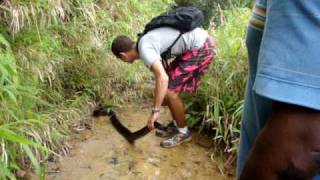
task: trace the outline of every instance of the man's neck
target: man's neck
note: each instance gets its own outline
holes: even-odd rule
[[[138,49],[136,47],[134,51],[135,55],[135,59],[139,59],[140,58]]]

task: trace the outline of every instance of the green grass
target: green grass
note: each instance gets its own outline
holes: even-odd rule
[[[151,99],[153,91],[151,83],[153,79],[151,72],[140,62],[130,65],[120,62],[111,53],[110,48],[113,38],[120,34],[125,34],[135,39],[146,23],[154,16],[174,5],[173,0],[133,0],[119,1],[103,0],[99,1],[89,0],[65,0],[59,1],[37,0],[13,0],[2,3],[0,9],[3,13],[0,16],[0,117],[0,142],[1,146],[0,155],[0,179],[16,179],[16,171],[30,167],[42,178],[46,166],[45,162],[53,156],[65,151],[65,142],[70,134],[70,126],[89,114],[95,101],[118,106],[129,103],[140,103],[145,99]],[[246,53],[244,45],[244,33],[250,10],[241,8],[230,11],[223,11],[226,18],[218,28],[211,31],[217,41],[217,56],[208,73],[204,78],[197,96],[186,96],[186,101],[188,112],[187,117],[189,126],[194,126],[200,123],[202,129],[213,129],[214,142],[226,152],[235,155],[239,133],[239,125],[246,78]]]
[[[197,124],[201,123],[200,130],[206,130],[212,133],[214,141],[217,147],[217,151],[221,150],[228,156],[235,156],[237,151],[239,141],[240,123],[242,113],[245,85],[247,78],[247,54],[244,40],[245,35],[245,31],[250,13],[250,10],[245,8],[243,9],[238,8],[233,10],[225,11],[226,21],[221,24],[216,30],[212,31],[212,33],[217,43],[217,54],[214,61],[210,67],[208,74],[204,78],[202,83],[196,96],[187,96],[187,118],[189,126],[193,126]]]
[[[158,1],[145,1],[131,0],[115,2],[110,0],[96,1],[90,0],[82,1],[78,0],[74,1],[67,0],[59,1],[37,0],[27,1],[12,0],[4,2],[0,8],[2,12],[0,20],[0,112],[1,118],[0,123],[0,142],[1,146],[0,179],[16,179],[16,172],[21,169],[25,169],[29,167],[42,179],[45,168],[45,162],[56,153],[64,153],[65,147],[65,141],[71,133],[69,127],[90,113],[94,101],[117,105],[123,103],[140,101],[144,98],[150,97],[152,91],[144,82],[151,78],[150,72],[146,70],[141,62],[129,67],[112,56],[109,49],[112,39],[120,33],[128,35],[135,39],[138,32],[142,31],[143,24],[153,16],[165,10],[172,2],[168,0]],[[139,71],[144,73],[135,73]]]

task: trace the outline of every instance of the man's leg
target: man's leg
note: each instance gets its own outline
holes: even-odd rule
[[[171,90],[168,90],[166,95],[165,98],[166,105],[168,106],[170,111],[173,118],[176,122],[177,127],[182,128],[184,128],[186,125],[185,118],[185,114],[184,105],[182,100],[178,93]]]
[[[179,56],[170,64],[169,71],[169,75],[170,79],[166,96],[165,101],[167,104],[177,125],[178,133],[174,135],[160,144],[163,147],[172,147],[186,141],[191,140],[191,135],[187,128],[185,120],[185,114],[183,101],[180,97],[178,92],[184,91],[185,92],[196,92],[197,88],[200,83],[200,77],[207,72],[209,64],[212,62],[214,55],[214,51],[215,45],[214,40],[209,35],[202,48],[184,53],[183,55]]]
[[[165,147],[173,147],[178,145],[184,142],[190,141],[191,139],[191,135],[187,128],[185,120],[185,116],[184,105],[182,100],[178,93],[171,90],[168,90],[165,99],[166,104],[167,104],[174,119],[176,123],[178,131],[170,137],[160,143],[160,146]]]
[[[172,121],[167,125],[167,129],[166,130],[162,130],[156,129],[156,136],[163,137],[169,137],[174,134],[177,133],[179,127],[184,127],[186,123],[185,122],[184,117],[185,117],[183,101],[179,95],[179,93],[175,93],[174,91],[170,90],[169,89],[166,95],[162,104],[162,106],[168,106],[169,109],[172,117]],[[178,124],[180,125],[178,127],[177,123]]]

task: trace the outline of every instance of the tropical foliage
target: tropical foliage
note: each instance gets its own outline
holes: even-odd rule
[[[110,52],[110,46],[112,39],[120,33],[136,38],[137,33],[143,29],[144,24],[154,16],[175,5],[173,0],[129,0],[121,1],[99,0],[4,0],[0,2],[0,142],[1,146],[0,155],[0,179],[17,179],[20,170],[34,170],[41,179],[47,163],[59,154],[65,154],[69,151],[65,140],[70,136],[70,128],[86,120],[96,102],[120,106],[125,103],[137,103],[146,98],[151,98],[153,78],[141,62],[130,67],[114,58]],[[221,146],[223,150],[234,155],[238,137],[239,122],[242,108],[243,91],[245,82],[246,63],[245,50],[243,41],[245,29],[250,10],[246,8],[240,8],[248,5],[251,1],[235,1],[222,2],[216,1],[203,1],[201,5],[207,17],[207,28],[212,17],[219,19],[220,26],[211,26],[210,31],[217,41],[217,55],[209,73],[205,78],[197,97],[186,97],[188,110],[188,122],[191,127],[200,123],[204,129],[214,129],[214,141]],[[232,10],[223,10],[233,8]]]

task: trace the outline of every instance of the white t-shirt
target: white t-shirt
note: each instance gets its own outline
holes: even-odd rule
[[[144,35],[140,40],[138,46],[139,53],[141,61],[142,59],[146,67],[150,68],[153,63],[158,60],[161,60],[161,53],[165,52],[168,48],[176,39],[179,36],[180,32],[174,28],[166,27],[162,27],[153,30]],[[183,34],[175,44],[172,48],[171,53],[172,55],[177,56],[183,54],[188,51],[198,49],[202,47],[208,36],[208,32],[200,28],[196,28],[193,30]]]

